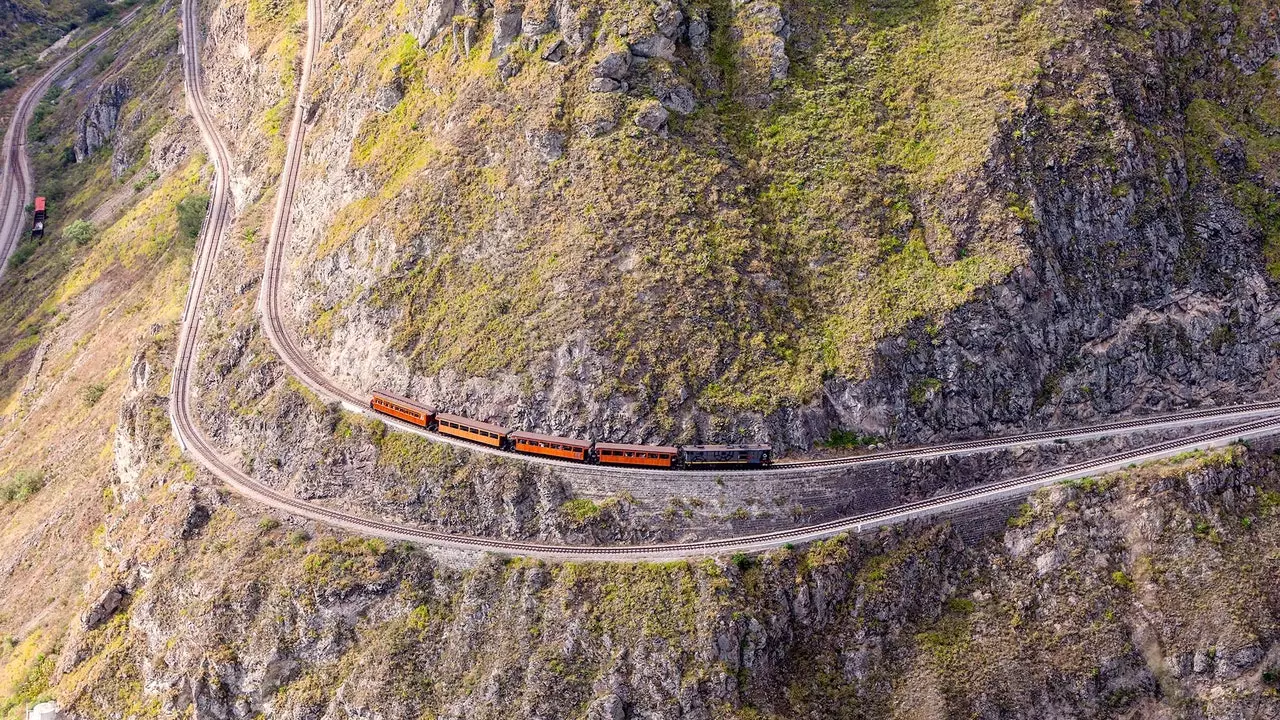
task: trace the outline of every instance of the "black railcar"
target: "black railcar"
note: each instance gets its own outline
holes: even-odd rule
[[[756,467],[767,465],[771,459],[771,446],[766,444],[744,444],[742,445],[700,445],[682,446],[681,451],[681,459],[684,466],[692,468],[737,466]]]

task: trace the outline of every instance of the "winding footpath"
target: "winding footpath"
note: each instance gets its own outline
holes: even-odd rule
[[[1106,472],[1190,450],[1220,446],[1239,440],[1280,432],[1280,401],[1193,411],[1067,430],[1047,431],[1016,436],[870,454],[852,458],[780,465],[794,470],[823,469],[902,458],[924,458],[1202,423],[1241,420],[1240,424],[1016,478],[945,494],[895,507],[808,526],[724,539],[682,543],[603,546],[579,546],[467,536],[433,531],[409,524],[380,520],[298,499],[254,480],[215,447],[194,419],[191,376],[196,364],[201,299],[231,217],[227,174],[231,158],[206,108],[200,81],[198,0],[183,0],[181,8],[183,71],[188,103],[216,168],[209,212],[200,236],[187,302],[183,314],[170,398],[170,411],[176,436],[186,452],[241,495],[279,510],[351,531],[398,541],[412,541],[468,551],[483,551],[561,559],[635,560],[674,558],[759,550],[826,537],[844,532],[857,532],[968,506],[1020,496],[1045,485]],[[322,23],[320,0],[308,0],[308,36],[301,79],[269,242],[260,306],[268,338],[297,378],[322,396],[340,401],[353,412],[369,413],[366,396],[347,391],[318,371],[299,349],[278,311],[284,249],[289,237],[289,219],[305,135],[304,102]],[[445,442],[443,437],[379,415],[393,427]],[[632,475],[670,475],[670,471],[609,469]],[[548,464],[581,465],[516,455],[523,460]],[[705,472],[718,478],[739,473],[735,471]],[[479,446],[457,442],[471,450],[483,451]]]
[[[59,77],[90,50],[120,27],[130,22],[141,8],[135,8],[111,26],[56,62],[21,94],[0,149],[4,157],[0,165],[0,278],[7,271],[10,258],[27,228],[26,204],[34,198],[35,183],[33,172],[26,149],[28,131],[33,119],[36,107]]]

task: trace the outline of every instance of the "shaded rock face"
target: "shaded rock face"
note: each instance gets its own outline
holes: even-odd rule
[[[1280,338],[1280,297],[1262,256],[1264,232],[1235,201],[1232,187],[1247,181],[1280,190],[1272,171],[1244,171],[1236,137],[1216,140],[1217,168],[1207,166],[1179,142],[1170,146],[1144,129],[1158,127],[1188,133],[1187,147],[1199,142],[1187,125],[1185,88],[1157,70],[1190,55],[1196,78],[1221,92],[1208,103],[1247,103],[1251,63],[1220,66],[1212,61],[1225,38],[1164,30],[1145,51],[1116,46],[1116,59],[1098,64],[1065,50],[1049,56],[1032,108],[992,151],[986,182],[1008,177],[1011,203],[1025,203],[1028,263],[979,299],[948,315],[937,327],[923,322],[905,336],[880,343],[869,382],[828,381],[821,411],[795,414],[776,434],[798,444],[822,432],[804,426],[817,416],[819,425],[863,427],[921,441],[1029,425],[1073,424],[1119,414],[1240,401],[1274,393],[1279,367],[1272,349]],[[1095,92],[1096,131],[1084,134],[1043,109],[1063,104],[1072,93]],[[1280,57],[1276,21],[1264,17],[1240,51],[1246,57]],[[1220,7],[1222,34],[1244,20]],[[931,377],[939,381],[939,392],[909,396]]]
[[[74,151],[77,163],[84,162],[87,157],[108,143],[116,129],[120,118],[121,110],[130,97],[130,88],[127,79],[120,79],[104,84],[93,97],[77,122],[77,133],[74,145]]]

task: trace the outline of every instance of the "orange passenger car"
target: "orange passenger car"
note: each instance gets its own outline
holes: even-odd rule
[[[579,461],[584,461],[591,447],[591,442],[562,437],[522,431],[509,433],[513,448],[517,451]]]
[[[370,405],[373,410],[392,416],[418,426],[425,427],[430,423],[435,414],[433,410],[406,398],[385,392],[375,391],[371,400]]]
[[[437,429],[439,433],[470,440],[495,447],[501,447],[503,442],[510,432],[508,429],[497,425],[446,413],[440,413],[436,415]]]
[[[598,461],[603,464],[631,465],[670,468],[674,464],[678,451],[676,447],[668,446],[655,446],[612,443],[596,443],[594,447]]]

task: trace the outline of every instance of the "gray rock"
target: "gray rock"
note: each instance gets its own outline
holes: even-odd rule
[[[424,46],[437,36],[452,20],[456,10],[456,0],[430,0],[420,19],[416,24],[411,26],[410,31],[414,36],[420,46]]]
[[[599,78],[611,78],[617,80],[621,80],[626,77],[630,69],[632,60],[632,53],[626,50],[617,50],[609,53],[596,63],[592,70],[593,76]]]
[[[126,593],[124,587],[114,584],[100,595],[81,616],[81,624],[84,630],[91,630],[99,626],[117,612],[122,605]]]
[[[96,92],[83,112],[77,122],[77,133],[74,145],[74,151],[77,163],[81,163],[108,141],[116,129],[120,118],[120,111],[131,95],[127,80],[122,79],[104,85]]]
[[[662,35],[671,39],[676,38],[684,19],[683,13],[671,2],[663,0],[653,12],[652,16],[658,31]]]
[[[558,159],[563,156],[566,137],[565,133],[557,130],[530,130],[526,132],[526,139],[530,146],[544,162],[550,162]]]
[[[689,21],[687,29],[687,35],[690,46],[696,50],[704,49],[709,41],[710,30],[708,24],[701,18],[696,16]]]
[[[1194,654],[1192,664],[1192,671],[1196,674],[1203,674],[1209,671],[1212,667],[1212,662],[1207,652],[1203,650],[1197,650]]]
[[[767,32],[784,36],[787,26],[779,6],[769,0],[756,0],[740,11],[739,17],[750,21],[755,26]]]
[[[550,44],[546,50],[541,54],[542,59],[549,62],[560,62],[565,56],[567,45],[563,40],[558,40]]]
[[[490,57],[500,56],[520,34],[522,23],[522,11],[516,10],[504,13],[496,18],[493,42]]]
[[[1035,561],[1037,576],[1042,577],[1050,573],[1060,567],[1063,561],[1062,553],[1055,549],[1040,555]]]
[[[627,83],[606,77],[598,77],[592,79],[588,85],[588,91],[598,93],[606,93],[625,92],[627,89]]]
[[[396,107],[403,98],[403,92],[394,84],[389,84],[379,87],[374,96],[374,104],[377,109],[382,112],[388,112]]]
[[[675,60],[675,42],[670,38],[659,34],[655,34],[643,38],[630,45],[631,53],[637,57],[648,58],[657,58],[671,61]]]
[[[611,693],[598,699],[592,703],[587,712],[586,717],[590,720],[624,720],[626,715],[623,701],[615,694]]]
[[[527,36],[536,37],[550,33],[558,27],[558,23],[555,13],[545,17],[534,17],[527,15],[523,16],[522,21],[522,33]]]
[[[659,103],[655,101],[649,101],[643,105],[637,113],[634,121],[636,125],[651,132],[658,133],[664,132],[666,123],[669,117],[669,112]]]
[[[664,107],[674,112],[684,115],[690,114],[696,108],[696,102],[692,89],[686,86],[680,85],[667,89],[660,93],[659,100]]]
[[[1176,678],[1182,678],[1191,674],[1193,670],[1193,657],[1191,653],[1181,653],[1166,657],[1165,662],[1170,671],[1171,675]]]

